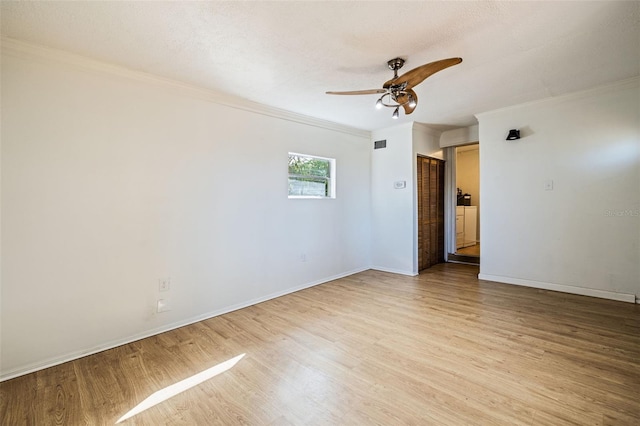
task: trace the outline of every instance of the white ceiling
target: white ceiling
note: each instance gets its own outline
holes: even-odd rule
[[[167,2],[151,1],[15,2],[1,1],[1,31],[4,36],[55,48],[133,69],[197,85],[275,107],[363,129],[374,130],[410,120],[442,126],[464,126],[476,123],[473,114],[542,98],[577,91],[640,75],[640,2],[582,2],[488,2],[321,1],[249,2]],[[374,110],[376,95],[356,96],[331,96],[323,93],[328,90],[354,90],[378,88],[393,75],[385,61],[398,56],[407,60],[401,73],[428,62],[449,57],[463,57],[463,63],[433,75],[415,89],[420,100],[414,114],[391,120],[391,109]]]

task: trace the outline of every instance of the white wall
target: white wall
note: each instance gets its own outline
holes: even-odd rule
[[[412,135],[413,139],[413,151],[414,157],[418,155],[423,155],[444,160],[444,152],[439,145],[439,141],[442,133],[424,124],[414,122]],[[416,172],[416,179],[417,177],[417,162],[413,161],[413,167]]]
[[[480,126],[480,161],[482,216],[482,247],[481,278],[554,290],[632,301],[640,292],[640,140],[639,85],[637,79],[604,88],[478,115]],[[522,139],[515,141],[505,141],[508,129],[520,128]],[[553,190],[545,190],[545,183],[553,181]]]
[[[415,276],[418,272],[417,247],[417,201],[416,184],[417,174],[416,157],[420,154],[443,159],[443,153],[438,144],[440,133],[422,124],[412,122],[372,132],[372,141],[386,139],[387,148],[373,150],[371,175],[372,231],[372,267],[379,270]],[[393,183],[398,181],[403,181],[407,183],[404,189],[395,189]]]
[[[386,148],[373,150],[371,160],[371,197],[372,219],[372,265],[374,269],[409,275],[414,275],[413,255],[413,204],[414,194],[412,159],[412,134],[413,122],[379,130],[372,132],[372,141],[386,140]],[[394,189],[394,183],[398,181],[406,181],[406,187],[402,189]]]
[[[370,268],[370,142],[368,132],[338,131],[315,121],[312,125],[272,112],[256,113],[211,102],[206,92],[159,83],[136,74],[77,60],[72,63],[56,53],[3,48],[2,65],[2,237],[1,378],[17,375],[341,276]],[[337,198],[333,200],[287,200],[287,151],[337,158]],[[158,298],[168,298],[172,311],[157,314],[156,305]],[[171,277],[171,291],[158,293],[158,278]]]

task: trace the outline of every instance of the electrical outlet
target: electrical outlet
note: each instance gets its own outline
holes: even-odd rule
[[[306,253],[301,253],[300,256],[300,260],[301,262],[305,262],[307,261],[307,257]]]
[[[170,310],[171,310],[170,307],[169,300],[167,299],[159,299],[157,302],[157,312],[159,313],[166,312]]]
[[[163,278],[159,279],[159,290],[160,292],[164,292],[169,291],[170,287],[170,278]]]

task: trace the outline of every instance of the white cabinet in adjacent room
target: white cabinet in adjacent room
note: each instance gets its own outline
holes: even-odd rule
[[[456,209],[456,248],[462,248],[464,245],[464,206],[457,206]]]
[[[456,248],[466,247],[474,245],[477,243],[477,206],[456,206]]]
[[[475,245],[477,241],[476,240],[477,216],[477,206],[465,206],[464,209],[464,244],[463,242],[464,247]]]

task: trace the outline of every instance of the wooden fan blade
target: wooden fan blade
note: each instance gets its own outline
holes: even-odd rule
[[[384,89],[370,89],[370,90],[348,91],[327,91],[326,94],[341,95],[359,95],[376,94],[380,94],[385,93],[388,91]]]
[[[406,89],[410,89],[421,83],[423,81],[428,77],[437,72],[447,68],[458,64],[462,62],[462,58],[448,58],[423,65],[413,69],[398,77],[398,78],[387,81],[383,86],[385,88],[395,85],[406,83]]]
[[[403,106],[404,111],[406,115],[411,114],[415,109],[417,105],[418,98],[416,93],[411,89],[410,89],[405,92],[407,93],[397,97],[396,101]],[[409,101],[410,99],[409,95],[411,95],[415,101],[415,104],[412,106],[409,105]]]

